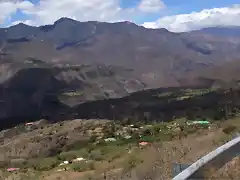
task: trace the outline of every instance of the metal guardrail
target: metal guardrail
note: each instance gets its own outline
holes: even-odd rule
[[[173,166],[172,171],[172,177],[175,177],[176,176],[183,171],[188,168],[191,164],[185,164],[177,163],[173,163],[172,166]]]
[[[226,163],[230,161],[239,154],[240,150],[240,136],[238,136],[238,137],[221,146],[215,150],[200,159],[191,165],[176,176],[172,179],[174,180],[178,180],[197,179],[204,179],[203,175],[206,170],[213,167],[216,169],[218,169],[225,165]]]

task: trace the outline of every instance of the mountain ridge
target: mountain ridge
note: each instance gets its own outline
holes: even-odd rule
[[[1,57],[2,61],[10,60],[22,62],[30,58],[42,60],[44,62],[55,64],[70,64],[74,65],[83,64],[93,64],[100,63],[108,65],[113,65],[131,68],[138,72],[143,79],[152,75],[153,78],[144,82],[152,84],[150,81],[154,81],[154,78],[159,77],[157,80],[161,84],[157,84],[152,87],[159,87],[176,86],[177,82],[176,77],[184,75],[209,66],[222,64],[240,58],[240,38],[216,37],[211,34],[196,31],[185,33],[173,33],[165,29],[148,29],[126,21],[122,22],[111,23],[99,22],[95,21],[81,22],[68,18],[63,17],[51,25],[39,26],[40,27],[29,26],[22,23],[6,28],[0,29],[0,41]],[[176,82],[168,84],[161,79],[163,77]]]
[[[239,80],[235,74],[223,75],[218,67],[228,67],[227,63],[232,63],[228,71],[235,67],[235,60],[240,58],[240,37],[222,37],[197,32],[181,33],[174,33],[164,29],[148,29],[129,22],[106,23],[93,21],[87,22],[80,22],[67,18],[63,18],[50,25],[35,27],[22,24],[0,29],[0,109],[1,107],[0,119],[28,119],[36,117],[44,117],[57,119],[61,115],[57,112],[68,114],[72,107],[91,101],[124,97],[132,93],[148,89],[174,87],[211,87],[215,84],[222,84]]]

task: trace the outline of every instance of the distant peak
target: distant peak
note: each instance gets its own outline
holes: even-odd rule
[[[54,22],[56,23],[53,24],[56,24],[68,22],[74,22],[74,23],[78,21],[75,20],[67,17],[63,17],[61,18]]]
[[[135,24],[133,22],[129,21],[123,21],[123,23],[130,24]]]
[[[10,27],[33,27],[31,26],[30,26],[21,22],[17,24]]]
[[[115,22],[117,23],[124,24],[133,25],[137,25],[133,22],[129,21],[122,21],[120,22]]]

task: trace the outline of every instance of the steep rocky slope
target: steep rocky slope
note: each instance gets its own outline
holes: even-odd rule
[[[60,116],[67,115],[67,111],[73,106],[88,101],[113,98],[117,98],[125,96],[132,92],[136,92],[145,88],[145,84],[135,78],[133,70],[114,66],[94,65],[65,66],[67,65],[58,66],[47,64],[27,65],[18,63],[17,67],[13,64],[2,64],[0,92],[0,119],[4,119],[2,126],[16,122],[24,122],[33,119],[37,119],[42,117],[55,119]]]

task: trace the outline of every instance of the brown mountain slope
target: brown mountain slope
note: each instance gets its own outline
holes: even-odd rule
[[[89,65],[69,66],[57,64],[59,66],[43,63],[39,63],[36,59],[34,64],[30,59],[25,63],[5,63],[0,66],[1,71],[0,98],[0,120],[4,120],[2,123],[2,128],[17,121],[17,123],[31,119],[43,117],[47,118],[51,117],[53,118],[63,114],[67,116],[67,112],[72,106],[86,102],[95,100],[124,97],[130,93],[142,90],[145,88],[145,84],[138,80],[133,70],[115,66],[95,65]]]
[[[143,80],[150,87],[160,87],[179,86],[178,77],[188,72],[195,71],[218,63],[231,61],[233,59],[240,58],[240,38],[222,37],[216,37],[212,35],[199,34],[195,32],[191,33],[172,33],[164,29],[153,30],[144,28],[128,22],[114,23],[84,22],[84,23],[65,18],[63,18],[51,25],[36,27],[32,27],[20,24],[7,29],[0,29],[1,58],[8,56],[17,61],[23,61],[28,58],[33,58],[38,59],[55,64],[61,63],[70,64],[91,64],[100,63],[108,65],[116,65],[134,69],[139,74],[139,78]]]
[[[232,71],[229,65],[229,75],[223,75],[221,68],[215,68],[222,64],[232,62],[232,67],[236,69],[233,59],[240,59],[240,37],[222,37],[197,32],[183,33],[173,33],[163,29],[147,29],[128,22],[112,23],[88,22],[78,22],[64,17],[53,24],[39,27],[33,27],[21,24],[8,28],[0,29],[0,119],[4,119],[7,125],[10,121],[18,122],[41,117],[50,117],[55,119],[63,113],[67,116],[71,107],[88,101],[124,97],[130,93],[150,88],[169,87],[212,87],[218,79],[229,82],[235,78],[235,71],[238,75],[238,70]]]
[[[240,78],[240,60],[233,60],[230,62],[220,63],[207,67],[203,69],[191,72],[188,73],[181,77],[180,81],[182,86],[185,84],[186,85],[201,84],[201,82],[205,82],[205,86],[208,87],[229,88],[229,87],[233,88],[239,86]]]

